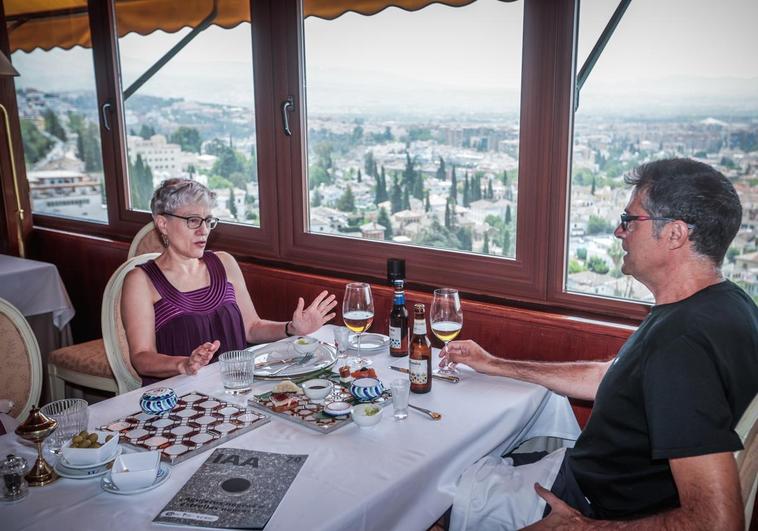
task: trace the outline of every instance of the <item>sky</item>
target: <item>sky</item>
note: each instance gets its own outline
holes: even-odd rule
[[[348,13],[331,22],[311,17],[304,22],[308,109],[329,112],[371,109],[384,112],[398,109],[461,112],[515,112],[519,105],[523,9],[525,0],[509,3],[481,0],[459,9],[435,4],[415,13],[391,7],[371,17]],[[624,106],[656,109],[658,105],[712,105],[726,103],[758,110],[758,34],[754,29],[758,14],[758,0],[634,0],[582,91],[580,112]],[[220,103],[252,105],[253,94],[248,90],[252,83],[250,26],[243,24],[229,31],[212,27],[197,38],[141,89],[141,93]],[[16,84],[52,90],[75,90],[94,86],[90,50],[78,48],[68,51],[14,53],[13,62],[22,74]],[[131,34],[119,40],[125,88],[188,30],[170,35],[159,31],[147,36]],[[578,63],[580,67],[618,2],[614,0],[581,0]],[[62,64],[74,74],[59,76]]]

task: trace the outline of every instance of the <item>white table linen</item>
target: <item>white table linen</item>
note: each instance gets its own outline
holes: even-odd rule
[[[274,416],[270,423],[227,442],[224,446],[294,454],[310,455],[265,530],[425,530],[451,505],[457,481],[464,469],[490,452],[510,449],[532,436],[551,436],[575,440],[580,430],[567,400],[539,386],[509,379],[484,376],[461,366],[462,382],[455,384],[434,380],[432,392],[426,395],[411,394],[410,403],[443,413],[443,420],[436,422],[412,410],[405,421],[393,421],[391,405],[385,410],[383,420],[373,428],[360,428],[353,423],[329,434],[323,434]],[[99,480],[60,479],[51,486],[31,489],[28,498],[18,504],[0,505],[0,520],[7,529],[39,529],[74,530],[118,528],[140,529],[172,527],[153,524],[152,520],[209,455],[207,451],[173,467],[169,481],[152,491],[132,496],[118,496],[102,491]],[[156,385],[173,387],[179,396],[195,389],[232,401],[241,400],[224,395],[217,364],[211,364],[195,376],[177,376]],[[96,427],[138,410],[142,389],[90,406],[90,428]],[[403,374],[388,369],[390,364],[405,366],[408,360],[381,355],[372,357],[379,376],[386,385]],[[12,435],[0,436],[0,456],[14,451],[32,461],[33,449]],[[331,343],[332,326],[326,326],[313,335]],[[269,391],[274,382],[256,381],[253,393]]]

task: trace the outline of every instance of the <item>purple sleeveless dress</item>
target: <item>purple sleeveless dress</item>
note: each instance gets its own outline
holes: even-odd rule
[[[227,280],[223,264],[213,252],[205,251],[203,257],[210,276],[210,286],[187,292],[179,292],[166,278],[153,259],[139,266],[148,276],[161,298],[154,304],[156,349],[159,353],[176,356],[188,356],[196,348],[205,342],[220,341],[220,346],[212,361],[216,360],[217,356],[225,351],[243,349],[247,346],[245,330],[240,310],[236,302],[234,286]],[[144,386],[160,380],[155,377],[142,376]]]

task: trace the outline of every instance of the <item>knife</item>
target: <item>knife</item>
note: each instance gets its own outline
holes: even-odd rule
[[[263,362],[259,362],[254,365],[256,369],[264,368],[268,368],[275,365],[286,364],[295,361],[303,357],[299,355],[294,357],[277,360],[270,360]]]
[[[460,378],[456,376],[450,375],[444,375],[433,373],[432,376],[433,378],[447,381],[451,383],[460,383]],[[404,373],[408,374],[409,370],[408,369],[395,366],[390,366],[391,369]]]

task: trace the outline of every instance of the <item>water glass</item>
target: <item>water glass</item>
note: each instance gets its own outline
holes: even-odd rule
[[[251,391],[254,379],[255,357],[255,353],[245,350],[236,350],[222,353],[219,357],[219,359],[222,382],[226,392],[232,394],[243,394]]]
[[[56,420],[58,424],[56,430],[47,438],[45,442],[48,449],[55,454],[59,454],[61,449],[65,442],[83,430],[87,430],[89,418],[88,411],[88,401],[81,399],[62,399],[47,404],[40,408],[41,413],[52,419]]]
[[[394,413],[393,415],[396,420],[403,420],[407,418],[408,414],[408,407],[410,387],[410,380],[407,378],[399,378],[392,381],[390,385],[392,396]]]
[[[347,351],[349,347],[349,331],[347,327],[338,327],[340,326],[334,328],[334,339],[337,352],[338,364],[337,362],[338,367],[344,365],[347,357]]]

